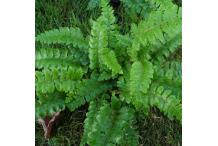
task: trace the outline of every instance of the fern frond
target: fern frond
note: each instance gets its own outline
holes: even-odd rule
[[[152,106],[156,106],[163,112],[171,119],[177,118],[176,119],[180,121],[181,121],[182,112],[181,110],[182,106],[181,100],[182,100],[181,96],[182,96],[181,90],[182,84],[182,73],[181,62],[171,61],[170,62],[166,62],[164,65],[160,66],[155,65],[154,68],[154,75],[153,82],[146,97],[150,99],[150,103]]]
[[[104,103],[99,109],[95,116],[92,119],[92,123],[91,125],[87,124],[88,127],[84,128],[87,134],[87,143],[91,146],[115,145],[119,145],[124,142],[124,137],[128,129],[132,123],[133,117],[134,119],[133,112],[130,108],[124,107],[120,108],[118,111],[114,111],[114,109],[112,109],[108,103]],[[86,122],[84,123],[88,123],[90,122]],[[88,115],[87,118],[89,119]]]
[[[112,124],[111,119],[111,111],[110,106],[106,103],[100,107],[100,108],[95,118],[95,122],[94,122],[91,130],[89,131],[87,143],[91,146],[101,146],[107,144],[107,141],[108,137],[106,137],[106,135],[111,128]]]
[[[82,33],[79,28],[70,28],[64,27],[62,28],[56,29],[48,31],[45,32],[40,34],[36,37],[36,41],[38,41],[42,43],[49,44],[64,44],[68,45],[71,44],[75,47],[82,48],[87,48],[88,46],[88,44],[85,38],[84,38]]]
[[[182,108],[181,97],[176,97],[172,91],[173,87],[171,87],[171,89],[167,86],[166,86],[159,84],[153,84],[151,87],[150,91],[147,96],[150,98],[150,103],[152,106],[156,106],[171,119],[177,118],[176,119],[180,121],[181,121],[182,113]]]
[[[46,69],[41,72],[40,71],[36,71],[36,90],[37,92],[46,93],[51,93],[55,91],[56,88],[59,91],[70,91],[74,89],[75,89],[75,87],[76,81],[80,80],[82,77],[84,72],[83,71],[81,68],[65,67],[67,68],[55,69],[57,68],[51,69]]]
[[[114,17],[112,8],[108,5],[108,0],[101,0],[101,4],[102,12],[100,17],[95,21],[93,23],[91,31],[91,37],[89,43],[89,47],[90,45],[89,51],[90,67],[91,69],[98,68],[99,58],[99,54],[98,54],[100,49],[107,48],[108,44],[109,31],[113,30],[116,27],[113,25],[115,21],[115,17]]]
[[[174,37],[181,32],[181,13],[179,8],[179,13],[178,11],[178,7],[175,5],[171,5],[171,7],[166,10],[158,9],[156,11],[152,11],[147,19],[148,20],[141,21],[138,25],[133,24],[131,29],[132,35],[134,39],[135,43],[138,43],[145,47],[147,46],[151,46],[155,45],[159,43],[163,43],[167,42],[165,41]]]
[[[89,135],[92,130],[93,125],[95,121],[96,116],[99,110],[99,109],[103,103],[103,101],[91,101],[89,105],[89,108],[87,113],[86,114],[86,118],[84,122],[84,130],[82,138],[80,145],[81,146],[85,146],[88,140]]]
[[[138,146],[139,142],[138,141],[138,137],[137,132],[133,129],[133,125],[134,113],[131,109],[132,108],[127,107],[123,107],[117,112],[118,116],[114,118],[116,118],[116,120],[113,125],[111,131],[112,129],[110,136],[108,140],[111,144],[121,145],[134,146]]]
[[[93,22],[92,30],[91,31],[91,35],[92,35],[89,42],[89,47],[90,45],[89,51],[90,67],[92,69],[96,68],[97,66],[98,68],[99,59],[98,54],[98,50],[104,48],[106,48],[108,44],[107,39],[108,39],[106,27],[100,23],[96,22]]]

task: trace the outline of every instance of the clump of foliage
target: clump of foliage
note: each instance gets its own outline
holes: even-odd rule
[[[120,33],[121,27],[117,25],[113,10],[109,5],[108,0],[101,0],[100,4],[102,12],[100,16],[97,20],[93,20],[90,35],[85,36],[78,27],[62,28],[47,31],[36,36],[36,41],[42,44],[40,48],[36,48],[36,118],[43,117],[68,108],[71,112],[87,103],[89,104],[88,110],[84,124],[84,130],[80,145],[100,146],[104,145],[139,146],[139,134],[137,130],[136,119],[136,113],[142,113],[147,117],[149,108],[154,106],[160,109],[165,115],[171,119],[175,119],[181,122],[181,62],[180,58],[170,57],[181,47],[181,8],[174,4],[171,0],[161,1],[160,0],[144,1],[148,4],[149,10],[147,16],[142,20],[136,23],[132,23],[130,31],[124,34]]]

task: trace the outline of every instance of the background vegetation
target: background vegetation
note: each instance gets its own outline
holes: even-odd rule
[[[90,23],[90,19],[95,19],[100,15],[100,11],[96,6],[91,9],[87,9],[89,4],[89,0],[36,0],[36,19],[35,21],[36,35],[46,30],[62,27],[76,26],[80,28],[85,33],[89,33],[91,28]],[[139,114],[137,121],[140,128],[140,142],[141,146],[177,146],[181,145],[181,124],[176,121],[172,121],[165,117],[158,109],[152,108],[150,111],[148,118],[145,119],[145,117]],[[36,146],[78,146],[80,142],[80,138],[82,134],[83,126],[83,122],[85,118],[85,114],[87,110],[87,106],[85,105],[74,112],[64,111],[60,120],[55,127],[53,134],[53,138],[49,140],[44,139],[42,127],[36,123]],[[119,24],[123,26],[123,31],[127,30],[129,26],[129,21],[133,19],[134,16],[131,16],[125,13],[125,8],[121,5],[115,5],[114,7],[117,18],[118,16]],[[174,57],[181,57],[181,52],[177,52]],[[181,5],[181,0],[176,2]]]

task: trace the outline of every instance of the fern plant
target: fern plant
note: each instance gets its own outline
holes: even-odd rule
[[[37,36],[36,41],[40,43],[41,48],[36,48],[36,118],[42,118],[63,110],[67,108],[72,111],[88,102],[89,107],[84,124],[84,132],[81,141],[81,146],[85,146],[87,144],[91,146],[113,145],[128,146],[139,146],[137,129],[137,125],[135,120],[136,112],[143,112],[146,116],[150,107],[154,106],[158,108],[171,119],[175,119],[181,121],[181,110],[182,106],[181,99],[181,58],[171,56],[181,48],[181,8],[174,4],[169,0],[161,1],[159,0],[145,1],[151,10],[148,11],[147,17],[136,24],[132,23],[130,31],[124,35],[120,33],[120,28],[116,23],[117,21],[112,8],[109,4],[108,0],[101,0],[100,5],[102,12],[100,17],[96,20],[91,22],[92,26],[90,35],[84,36],[79,28],[63,28],[47,31]]]

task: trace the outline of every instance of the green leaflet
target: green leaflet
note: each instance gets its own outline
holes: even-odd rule
[[[51,93],[55,91],[55,89],[59,91],[71,91],[75,88],[76,82],[77,81],[82,78],[83,74],[83,70],[81,68],[65,67],[67,68],[55,69],[46,69],[41,72],[40,71],[36,71],[36,92],[45,93]]]
[[[105,49],[101,49],[99,52],[100,56],[100,62],[105,65],[111,70],[112,70],[112,76],[116,75],[117,74],[123,74],[123,72],[121,67],[116,58],[115,54],[113,50],[110,50],[106,48],[103,48]]]
[[[92,68],[98,67],[97,65],[99,61],[98,58],[98,50],[103,48],[107,47],[107,41],[108,37],[107,35],[107,31],[105,27],[105,26],[100,23],[97,22],[93,22],[93,24],[91,34],[92,35],[89,42],[89,47],[90,45],[89,51],[90,67],[90,68],[94,69]]]
[[[144,93],[144,95],[147,91],[151,82],[151,78],[153,77],[153,71],[152,64],[148,61],[144,61],[143,63],[139,61],[137,61],[132,64],[132,65],[130,73],[130,93],[132,96],[136,96],[140,94],[140,93]]]
[[[65,44],[67,45],[71,44],[75,47],[82,48],[87,48],[88,46],[86,41],[82,33],[79,28],[59,28],[61,29],[56,29],[48,31],[45,32],[40,34],[36,37],[36,41],[38,41],[42,43],[49,44]]]
[[[85,51],[81,51],[77,49],[78,50],[73,49],[55,48],[39,48],[41,49],[36,49],[35,61],[36,61],[35,65],[37,69],[50,68],[60,68],[70,66],[88,65],[87,57],[88,59],[88,56]]]
[[[151,80],[153,76],[153,70],[152,65],[149,61],[139,62],[141,61],[137,61],[132,64],[129,77],[129,81],[128,78],[126,83],[122,81],[122,80],[119,81],[119,85],[121,88],[121,98],[128,102],[128,103],[132,103],[138,110],[142,110],[146,113],[149,107],[149,98],[145,96],[149,87],[151,83]],[[126,87],[125,83],[126,84],[128,85]]]
[[[49,48],[45,49],[37,49],[36,52],[36,65],[35,63],[36,68],[40,69],[45,68],[60,68],[64,66],[75,66],[75,62],[73,56],[73,54],[67,49],[60,49]]]

